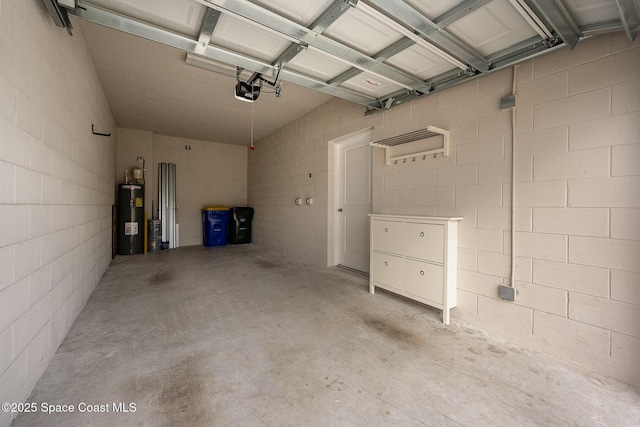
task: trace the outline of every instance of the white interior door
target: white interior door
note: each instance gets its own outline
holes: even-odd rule
[[[351,268],[360,271],[369,272],[369,219],[368,215],[371,211],[371,148],[369,144],[372,139],[372,132],[368,131],[363,133],[350,137],[336,144],[336,222],[336,264]]]

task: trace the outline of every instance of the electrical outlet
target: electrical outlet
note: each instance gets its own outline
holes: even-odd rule
[[[312,205],[313,203],[313,199],[311,198],[306,198],[306,204],[308,205]]]
[[[499,295],[501,299],[509,301],[515,301],[516,297],[516,292],[517,294],[516,288],[509,286],[501,285],[499,288]]]
[[[297,205],[301,205],[302,203],[302,199],[300,198],[296,198],[295,200],[295,204]]]

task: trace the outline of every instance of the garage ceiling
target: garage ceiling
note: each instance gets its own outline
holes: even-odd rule
[[[604,32],[624,31],[631,41],[638,37],[640,0],[234,0],[174,0],[170,2],[150,0],[42,0],[49,7],[65,3],[71,8],[60,7],[63,27],[65,12],[74,17],[70,23],[82,29],[118,125],[166,134],[249,146],[252,120],[256,141],[335,96],[366,106],[366,114],[374,114],[553,49],[562,48],[573,49],[582,39]],[[234,98],[236,79],[263,87],[259,98],[251,104]],[[238,67],[245,70],[236,78]]]

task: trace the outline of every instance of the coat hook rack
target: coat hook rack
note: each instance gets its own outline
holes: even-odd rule
[[[449,131],[435,126],[427,126],[426,128],[416,131],[388,138],[370,143],[371,146],[380,147],[385,149],[385,161],[386,165],[390,165],[392,161],[403,160],[403,163],[406,163],[406,159],[422,156],[432,155],[436,158],[436,154],[441,153],[445,156],[449,156]],[[417,141],[427,140],[428,138],[442,136],[443,144],[441,148],[437,148],[424,151],[414,152],[410,154],[391,156],[390,148]]]
[[[92,134],[100,136],[104,136],[107,137],[111,136],[111,133],[103,133],[95,132],[94,129],[94,124],[92,124]]]

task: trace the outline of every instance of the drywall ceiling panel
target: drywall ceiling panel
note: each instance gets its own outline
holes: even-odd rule
[[[333,0],[257,0],[253,2],[258,4],[269,10],[307,27],[309,27],[322,13],[326,9],[333,3]],[[346,5],[344,7],[350,7]]]
[[[620,16],[615,1],[589,0],[565,0],[564,2],[571,15],[575,20],[577,25],[581,26],[589,24],[614,20],[619,20]]]
[[[344,44],[371,56],[399,39],[403,36],[385,24],[374,18],[357,8],[352,8],[346,12],[342,16],[325,31],[324,35],[339,41]]]
[[[452,64],[425,48],[416,44],[386,60],[387,63],[420,79],[425,80],[451,70],[455,68]]]
[[[341,86],[345,87],[372,97],[381,97],[399,90],[403,89],[403,87],[389,82],[369,73],[361,73],[342,83]]]
[[[223,14],[220,18],[211,39],[211,44],[222,47],[229,50],[241,53],[250,57],[270,63],[278,57],[292,42],[280,36],[273,31],[259,27],[251,23],[227,14]]]
[[[204,15],[207,7],[190,0],[174,0],[170,1],[144,0],[92,0],[91,3],[95,5],[115,12],[156,26],[165,28],[177,33],[197,38]]]
[[[490,3],[450,25],[447,30],[482,55],[487,56],[538,35],[533,29],[509,2],[508,0],[495,0]]]
[[[285,68],[294,71],[304,74],[325,82],[349,69],[349,65],[317,50],[304,50],[287,63]]]
[[[429,19],[433,20],[445,12],[462,3],[462,0],[440,0],[436,1],[428,0],[405,0],[405,2],[421,13]]]

